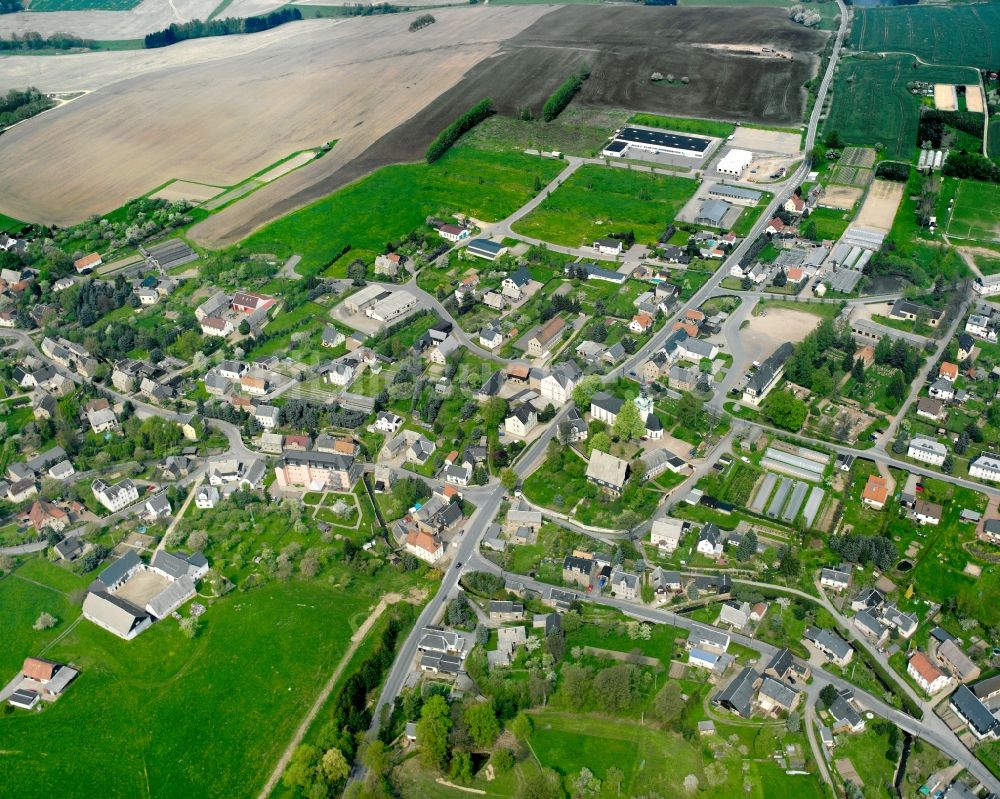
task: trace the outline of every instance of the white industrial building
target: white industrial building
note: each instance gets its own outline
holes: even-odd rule
[[[736,177],[740,177],[743,173],[750,165],[753,159],[753,153],[742,149],[732,149],[718,162],[717,169],[718,173]]]

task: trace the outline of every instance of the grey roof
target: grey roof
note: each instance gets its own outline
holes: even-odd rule
[[[753,374],[747,384],[747,388],[755,391],[759,394],[768,387],[785,363],[794,353],[794,348],[790,342],[785,342],[776,349],[774,353],[762,362]]]
[[[731,207],[727,202],[717,199],[712,199],[704,202],[701,207],[696,216],[697,220],[708,220],[709,224],[716,225],[720,224]]]
[[[766,670],[771,670],[780,677],[784,677],[794,664],[794,659],[792,654],[789,649],[785,648],[775,653],[771,660],[767,665]]]
[[[120,635],[124,637],[141,622],[148,618],[148,614],[142,609],[124,599],[103,591],[92,592],[87,594],[83,604],[83,612],[98,620],[114,630]]]
[[[56,544],[54,548],[59,555],[64,558],[70,560],[82,553],[83,549],[83,544],[78,537],[74,536],[65,538]]]
[[[807,627],[804,634],[805,638],[812,641],[827,651],[831,652],[836,658],[841,659],[847,656],[851,649],[850,644],[834,632],[828,629],[819,629],[811,627]]]
[[[839,696],[830,706],[828,710],[838,724],[845,723],[852,727],[858,726],[862,721],[860,715],[849,703],[843,696]]]
[[[821,579],[823,579],[840,582],[845,584],[849,584],[850,576],[847,572],[838,569],[828,568],[823,568],[821,571]]]
[[[712,184],[708,190],[710,194],[717,194],[735,199],[758,200],[762,196],[760,192],[755,191],[735,186],[731,186],[722,184]]]
[[[1000,674],[984,679],[971,686],[972,691],[979,699],[991,697],[1000,691]]]
[[[862,610],[857,613],[854,618],[854,623],[864,631],[880,638],[885,634],[886,630],[882,623],[866,610]]]
[[[511,281],[520,288],[528,284],[531,280],[530,272],[526,268],[522,267],[509,274],[506,279]]]
[[[39,472],[56,463],[65,459],[67,455],[64,449],[60,446],[56,446],[27,461],[26,464],[28,468],[35,472]]]
[[[620,488],[624,485],[627,478],[629,464],[625,461],[596,449],[593,449],[586,471],[586,478],[594,480]]]
[[[106,567],[98,576],[98,580],[105,585],[109,586],[115,584],[131,570],[140,565],[142,562],[138,555],[133,551],[129,551],[123,556]]]
[[[185,556],[163,550],[157,550],[151,561],[151,566],[155,567],[163,571],[173,578],[177,579],[188,574],[193,565]]]
[[[196,593],[194,581],[188,575],[183,575],[172,582],[162,591],[147,602],[147,610],[158,619],[162,618]]]
[[[764,677],[763,681],[760,687],[759,691],[761,695],[766,696],[783,707],[787,708],[791,708],[795,702],[798,692],[770,677]]]
[[[603,391],[599,391],[594,394],[592,398],[591,404],[600,408],[613,414],[619,413],[624,404],[624,400]]]
[[[564,558],[563,565],[563,570],[578,571],[586,574],[590,574],[594,562],[590,559],[569,555]]]
[[[715,699],[718,703],[730,708],[744,717],[750,717],[752,710],[752,705],[754,694],[754,684],[760,675],[753,669],[749,667],[745,667],[724,690],[719,693]]]
[[[477,238],[470,241],[468,245],[469,249],[476,250],[495,257],[500,254],[500,251],[504,248],[502,244],[485,239],[481,239]]]
[[[996,731],[1000,727],[1000,723],[985,706],[966,685],[961,685],[952,695],[950,701],[953,708],[982,736]]]
[[[730,640],[729,635],[723,632],[704,625],[696,624],[691,627],[688,637],[688,642],[705,643],[724,649],[728,648]]]

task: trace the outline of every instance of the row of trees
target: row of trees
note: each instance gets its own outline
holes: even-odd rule
[[[949,155],[942,168],[942,173],[947,176],[972,179],[988,182],[1000,182],[1000,164],[980,154],[952,151]]]
[[[542,109],[542,117],[544,121],[550,122],[556,119],[582,87],[582,83],[585,78],[584,73],[589,76],[589,72],[585,73],[586,67],[578,74],[574,74],[563,83],[556,90],[546,101]]]
[[[409,25],[409,31],[414,32],[437,22],[433,15],[429,14],[422,14],[415,18]]]
[[[147,34],[144,39],[144,46],[148,49],[168,46],[184,40],[227,35],[262,32],[289,22],[303,19],[301,11],[293,6],[274,11],[262,16],[242,18],[235,17],[204,21],[198,19],[183,23],[175,23],[164,29]]]
[[[441,158],[462,135],[475,127],[494,113],[492,99],[487,97],[476,104],[436,137],[427,150],[425,156],[427,163],[433,163]]]

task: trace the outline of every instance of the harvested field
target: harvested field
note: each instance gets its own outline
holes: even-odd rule
[[[966,105],[969,112],[983,113],[984,109],[984,102],[980,85],[965,85],[966,97]]]
[[[882,180],[875,180],[869,189],[868,194],[859,212],[855,222],[858,227],[875,230],[887,233],[891,230],[894,219],[905,188],[905,184],[897,182]]]
[[[218,4],[218,0],[174,0],[168,3],[161,0],[144,0],[137,4],[124,0],[110,0],[88,3],[84,0],[48,0],[42,14],[38,3],[32,3],[33,11],[0,15],[0,34],[7,38],[13,33],[22,34],[27,31],[34,31],[46,36],[59,32],[71,33],[86,38],[105,40],[141,39],[146,33],[165,28],[171,24],[207,18]],[[249,13],[261,13],[279,8],[283,4],[275,0],[252,0],[247,4],[256,8],[253,12],[233,12],[234,7],[242,1],[235,0],[226,12],[229,16],[245,16]],[[103,5],[106,10],[86,10],[84,5]]]
[[[403,14],[335,21],[316,20],[293,23],[254,36],[196,40],[165,48],[151,56],[143,51],[44,58],[15,56],[6,62],[26,61],[38,88],[60,86],[69,69],[80,71],[87,65],[89,80],[102,82],[100,90],[8,132],[0,141],[0,157],[17,167],[5,170],[5,187],[0,206],[33,220],[67,224],[110,209],[173,178],[231,186],[294,152],[338,138],[338,145],[325,157],[276,182],[250,200],[268,209],[281,197],[321,180],[358,157],[369,145],[432,103],[473,65],[494,53],[499,43],[549,11],[545,7],[442,10],[409,51],[386,51],[385,41],[406,32],[411,15]],[[135,114],[136,107],[149,107],[151,113]],[[33,155],[46,152],[44,164]]]
[[[172,202],[182,200],[186,200],[194,204],[199,204],[211,199],[224,191],[224,187],[217,187],[186,181],[174,181],[150,196],[153,199],[164,199]]]
[[[935,108],[939,110],[950,111],[957,110],[958,105],[957,98],[956,87],[951,84],[936,83],[934,86],[934,102]]]
[[[418,160],[435,134],[482,97],[491,96],[501,114],[513,115],[524,104],[537,111],[555,87],[586,60],[593,73],[572,105],[581,108],[625,108],[717,118],[727,117],[767,124],[798,124],[804,103],[802,84],[816,72],[816,53],[828,35],[792,24],[778,7],[727,10],[731,24],[723,29],[700,9],[578,6],[554,9],[549,6],[500,7],[481,5],[436,10],[437,23],[411,38],[404,34],[413,14],[293,23],[256,36],[186,42],[160,51],[87,55],[88,87],[96,82],[108,87],[5,135],[0,151],[7,163],[24,163],[26,151],[48,151],[54,174],[73,174],[68,186],[46,179],[35,164],[9,171],[0,209],[16,216],[63,223],[106,210],[171,178],[232,185],[290,152],[338,138],[334,151],[212,216],[191,230],[196,241],[210,247],[232,243],[277,217],[332,192],[386,164]],[[81,82],[78,55],[56,59],[10,58],[4,61],[41,88],[67,89]],[[704,42],[768,46],[795,53],[795,61],[753,59],[692,46]],[[690,76],[690,84],[656,85],[648,77],[656,70]],[[142,145],[155,127],[157,141],[171,144],[153,150]],[[136,118],[136,105],[156,107],[156,113]],[[67,170],[68,158],[90,168]],[[117,129],[112,163],[109,130]],[[219,107],[239,109],[238,113],[218,114]],[[398,38],[400,47],[384,46]]]
[[[788,155],[796,155],[801,153],[801,134],[795,133],[758,129],[741,126],[735,131],[731,146],[735,148],[748,149],[756,154],[761,153]]]
[[[820,206],[843,210],[850,210],[861,197],[864,191],[860,188],[834,185],[830,185],[826,189],[819,202]]]

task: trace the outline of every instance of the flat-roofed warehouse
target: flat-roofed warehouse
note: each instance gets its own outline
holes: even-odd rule
[[[617,132],[603,151],[603,155],[610,157],[625,157],[629,149],[637,149],[657,153],[676,155],[699,159],[703,158],[712,142],[710,139],[628,126]]]
[[[724,200],[734,204],[752,206],[757,204],[761,198],[761,192],[735,186],[731,186],[723,184],[714,184],[708,188],[708,194],[710,198],[715,199]]]

